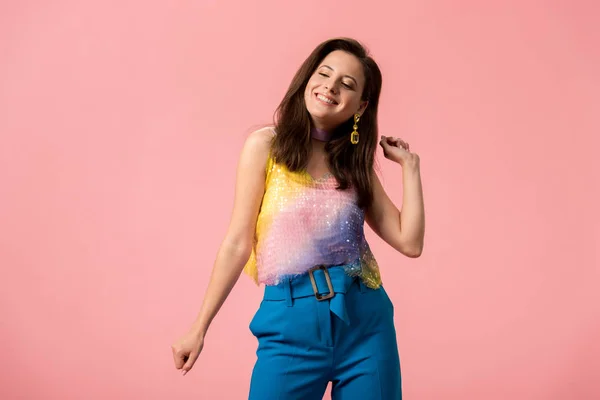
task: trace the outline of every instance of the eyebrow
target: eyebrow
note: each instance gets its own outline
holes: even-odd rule
[[[345,77],[347,77],[353,80],[356,85],[358,86],[358,84],[357,80],[353,77],[349,75],[345,75]],[[320,68],[324,67],[330,69],[332,71],[334,71],[335,70],[331,67],[327,65],[321,65]]]

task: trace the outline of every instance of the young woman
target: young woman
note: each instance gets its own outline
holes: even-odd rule
[[[238,166],[235,200],[230,226],[219,250],[200,312],[190,331],[172,346],[176,368],[188,373],[202,350],[207,329],[243,271],[265,286],[264,298],[249,327],[258,340],[257,360],[252,375],[249,398],[253,400],[304,400],[321,399],[328,383],[332,381],[332,398],[337,399],[401,399],[401,378],[392,303],[383,288],[378,265],[364,236],[364,221],[387,243],[405,256],[418,257],[422,253],[424,237],[424,209],[418,156],[399,138],[378,136],[377,112],[382,80],[378,66],[359,43],[352,39],[338,38],[321,43],[300,67],[275,115],[275,126],[258,130],[249,135],[243,148]],[[373,169],[374,158],[378,141],[385,157],[401,166],[403,189],[402,212],[389,199]]]

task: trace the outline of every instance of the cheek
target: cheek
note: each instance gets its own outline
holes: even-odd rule
[[[344,108],[358,108],[358,107],[360,100],[357,96],[352,93],[347,93],[343,98],[343,102],[345,106]]]
[[[307,85],[304,92],[304,96],[306,100],[312,99],[312,96],[314,92],[318,87],[318,83],[313,81],[314,80],[310,80],[307,84]]]
[[[305,103],[308,103],[310,101],[311,97],[311,91],[308,87],[305,89],[304,96]]]
[[[313,80],[309,80],[309,81],[306,86],[304,94],[307,96],[312,92],[314,85],[312,81]]]

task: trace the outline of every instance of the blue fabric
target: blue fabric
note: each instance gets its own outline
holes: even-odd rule
[[[341,266],[328,269],[336,296],[328,300],[317,301],[308,274],[289,279],[275,286],[266,286],[263,300],[250,325],[250,330],[258,340],[257,359],[252,375],[249,400],[313,400],[322,399],[328,382],[332,381],[332,400],[394,400],[402,398],[400,367],[393,316],[393,306],[383,287],[375,290],[365,287],[358,278],[349,277]],[[329,293],[323,270],[318,270],[313,273],[320,294]]]

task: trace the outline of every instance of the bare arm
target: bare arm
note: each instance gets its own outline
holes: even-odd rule
[[[197,317],[193,324],[191,329],[194,334],[204,337],[213,319],[218,312],[237,281],[243,268],[250,256],[257,218],[264,192],[265,170],[272,134],[267,128],[253,132],[247,139],[240,156],[237,172],[234,205],[231,220],[225,237],[218,251],[201,308]]]
[[[395,142],[391,141],[391,145],[387,143],[382,144],[386,157],[394,161],[401,160],[403,191],[402,212],[395,206],[386,193],[374,171],[372,172],[373,192],[373,202],[365,216],[365,220],[375,233],[396,250],[409,257],[415,258],[421,255],[424,244],[425,220],[424,205],[420,169],[420,161],[418,155],[394,146]],[[398,146],[404,142],[398,141]]]

